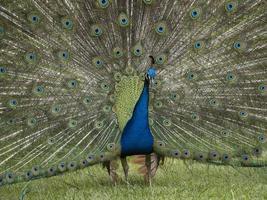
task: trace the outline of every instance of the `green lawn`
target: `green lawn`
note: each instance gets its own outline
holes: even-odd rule
[[[171,199],[187,199],[246,199],[250,200],[259,199],[267,199],[267,176],[266,169],[239,168],[235,169],[231,167],[219,166],[209,166],[201,164],[195,164],[185,165],[182,161],[176,160],[167,162],[164,166],[161,166],[155,178],[153,179],[152,186],[144,184],[143,177],[137,174],[135,167],[130,167],[130,175],[128,184],[121,179],[117,186],[112,186],[111,182],[106,172],[99,166],[90,167],[79,171],[70,173],[60,176],[44,179],[36,180],[29,183],[22,183],[9,186],[0,187],[0,200],[19,200],[19,198],[26,200],[85,200],[112,199],[116,200],[135,199],[142,200],[151,199]],[[120,168],[119,173],[123,179],[122,173]],[[23,191],[27,192],[23,199]]]

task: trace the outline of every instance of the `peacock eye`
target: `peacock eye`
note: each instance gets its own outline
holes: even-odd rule
[[[154,105],[156,108],[161,108],[163,104],[161,101],[156,101]]]
[[[108,0],[98,0],[98,6],[101,8],[106,8],[110,5],[110,1]]]
[[[258,86],[258,89],[261,93],[262,92],[266,91],[266,85],[262,84]]]
[[[129,21],[127,15],[123,13],[122,12],[119,16],[118,21],[119,21],[119,25],[122,27],[127,27],[129,25]]]
[[[197,153],[196,158],[196,160],[203,161],[205,160],[205,155],[202,153]]]
[[[12,125],[14,125],[16,123],[16,119],[14,118],[10,118],[12,119],[7,120],[7,124]]]
[[[226,80],[228,81],[232,81],[235,80],[235,75],[230,72],[228,72],[226,76]]]
[[[253,150],[253,154],[256,156],[260,156],[262,152],[262,149],[259,147],[255,147]]]
[[[168,57],[164,54],[160,54],[162,55],[157,56],[155,60],[156,64],[161,65],[162,65],[166,62],[167,58]]]
[[[62,26],[64,29],[71,30],[73,29],[73,21],[71,19],[67,18],[63,18],[61,21]]]
[[[6,181],[9,183],[13,183],[15,179],[15,175],[12,173],[10,172],[6,174]]]
[[[195,50],[196,48],[197,50],[202,48],[202,43],[200,41],[196,41],[198,42],[195,42],[194,46]]]
[[[236,9],[236,3],[234,2],[229,2],[225,4],[225,8],[227,12],[231,13],[232,12]]]
[[[59,60],[64,61],[68,61],[70,57],[70,56],[69,52],[65,50],[66,51],[60,51],[58,52],[58,56]]]
[[[210,154],[210,159],[213,160],[217,159],[218,157],[218,153],[215,151],[211,151]]]
[[[30,63],[28,64],[32,64],[36,63],[37,59],[37,54],[34,52],[28,52],[27,54],[26,52],[25,58],[26,62]]]
[[[97,57],[93,58],[92,62],[93,64],[96,68],[100,68],[103,67],[104,63],[104,62],[100,57]]]
[[[91,154],[90,153],[87,157],[87,161],[89,162],[92,162],[93,161],[95,156]]]
[[[92,101],[92,99],[88,96],[86,97],[84,97],[83,102],[86,106],[87,105],[91,103]]]
[[[29,172],[26,172],[25,177],[28,181],[29,180],[33,177],[33,175],[31,171],[27,171]]]
[[[68,169],[71,170],[75,170],[77,166],[77,163],[74,161],[70,161],[72,162],[68,163]]]
[[[187,75],[187,80],[191,81],[192,80],[196,79],[196,74],[192,72],[188,72]]]
[[[27,123],[28,126],[30,127],[34,127],[37,123],[37,119],[33,117],[32,118],[28,118]]]
[[[247,162],[249,161],[249,156],[246,154],[245,154],[241,156],[242,161],[246,163]]]
[[[105,82],[103,82],[102,84],[101,82],[101,87],[103,91],[108,92],[110,88],[109,84]]]
[[[165,22],[160,22],[156,25],[155,30],[158,35],[165,35],[167,31],[167,26]]]
[[[9,99],[9,106],[10,108],[15,109],[17,107],[18,103],[19,102],[15,99],[11,99],[10,101]]]
[[[167,127],[171,126],[172,122],[170,121],[172,120],[166,119],[163,120],[163,125]]]
[[[247,117],[248,115],[249,114],[245,111],[240,111],[239,114],[240,117]]]
[[[230,155],[226,154],[223,154],[222,157],[222,161],[225,162],[231,161],[230,160]]]
[[[165,143],[163,141],[159,141],[157,142],[158,146],[163,147],[165,147]]]
[[[103,33],[103,32],[102,28],[98,25],[93,25],[91,28],[91,36],[96,37],[100,37]]]
[[[56,114],[60,113],[62,109],[60,105],[54,104],[56,105],[52,105],[51,112],[52,110],[52,114]]]
[[[44,93],[44,87],[41,85],[39,85],[34,88],[34,93],[38,95],[40,95]]]
[[[0,76],[6,73],[7,71],[6,67],[2,66],[0,68]]]
[[[179,150],[175,150],[171,152],[171,155],[174,157],[179,158],[180,156],[180,151]]]
[[[104,124],[102,121],[96,121],[95,124],[95,128],[98,129],[102,128]]]
[[[78,84],[78,81],[76,80],[69,80],[67,84],[68,86],[68,88],[73,89],[77,88]]]
[[[189,158],[191,154],[189,150],[188,149],[184,149],[186,150],[183,150],[183,157],[185,158]]]
[[[198,9],[194,9],[192,10],[191,10],[190,14],[191,18],[196,19],[198,18],[200,14],[200,10]]]
[[[109,151],[114,151],[115,149],[115,143],[111,143],[107,145],[108,152]]]
[[[107,113],[111,111],[111,106],[107,105],[106,104],[103,108],[103,110],[106,114]]]
[[[117,47],[113,49],[113,56],[116,58],[121,58],[123,56],[123,52],[121,48]]]
[[[262,143],[264,143],[266,138],[264,138],[266,137],[262,134],[258,136],[258,141]]]
[[[235,42],[234,44],[234,48],[237,49],[241,49],[241,43],[239,42]]]
[[[36,14],[32,14],[28,16],[28,19],[30,23],[34,24],[38,24],[40,21],[40,16]]]
[[[133,52],[135,56],[140,57],[143,53],[143,49],[141,45],[140,44],[136,45],[133,49]]]
[[[78,125],[78,121],[76,120],[71,119],[70,121],[69,119],[68,126],[70,128],[74,128]]]
[[[199,115],[197,113],[193,113],[191,116],[191,117],[194,121],[198,121],[199,119]]]

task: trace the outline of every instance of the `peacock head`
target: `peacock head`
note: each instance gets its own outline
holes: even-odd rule
[[[153,81],[155,78],[157,74],[157,71],[155,67],[152,66],[155,64],[155,60],[153,56],[149,56],[151,60],[151,65],[148,69],[146,73],[146,79],[153,82]]]

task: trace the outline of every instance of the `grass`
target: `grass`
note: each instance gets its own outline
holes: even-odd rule
[[[95,200],[136,200],[159,200],[198,199],[245,199],[250,200],[263,199],[267,199],[267,176],[266,169],[239,168],[235,169],[231,167],[223,166],[209,166],[202,164],[194,164],[186,165],[182,161],[176,160],[167,163],[163,166],[161,166],[155,178],[153,179],[152,186],[144,184],[143,177],[137,174],[135,167],[131,166],[130,170],[129,183],[123,181],[122,169],[119,169],[119,173],[122,178],[116,186],[112,186],[111,182],[106,173],[101,166],[95,166],[60,176],[37,180],[27,183],[22,183],[0,187],[0,199],[3,200],[88,200],[92,199]]]

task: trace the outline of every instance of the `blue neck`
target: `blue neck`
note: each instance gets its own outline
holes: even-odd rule
[[[149,84],[147,80],[146,79],[142,93],[138,101],[135,106],[132,117],[127,123],[123,131],[121,139],[121,156],[137,155],[144,154],[148,154],[152,153],[153,149],[153,137],[150,130],[149,125],[148,111],[149,101]]]

